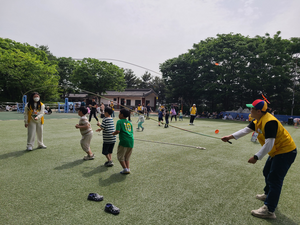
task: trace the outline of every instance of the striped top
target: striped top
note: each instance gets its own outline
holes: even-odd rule
[[[87,118],[86,116],[82,116],[79,121],[79,125],[82,126],[90,125],[89,126],[89,128],[88,129],[84,129],[80,128],[81,135],[92,134],[93,132],[92,127],[91,129],[90,123],[89,123]]]
[[[106,143],[115,143],[116,141],[116,136],[111,134],[115,131],[114,122],[112,118],[113,117],[105,117],[103,120],[101,125],[100,126],[103,130],[103,142]]]

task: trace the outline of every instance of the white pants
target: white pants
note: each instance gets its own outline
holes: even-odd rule
[[[39,122],[40,123],[36,123],[32,121],[30,121],[27,128],[28,129],[27,146],[33,148],[35,140],[35,137],[37,133],[37,137],[38,147],[40,147],[44,146],[43,141],[43,125]]]

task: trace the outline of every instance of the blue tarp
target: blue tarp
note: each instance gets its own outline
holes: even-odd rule
[[[287,123],[289,118],[300,118],[300,116],[296,116],[284,115],[275,115],[277,114],[274,115],[279,121]],[[236,117],[238,113],[240,117],[242,114],[245,119],[248,119],[248,117],[250,113],[243,113],[227,112],[223,112],[223,119],[226,113],[228,116],[230,113],[235,120]]]

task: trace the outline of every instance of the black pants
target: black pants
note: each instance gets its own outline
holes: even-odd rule
[[[96,115],[96,111],[92,110],[91,111],[89,117],[89,123],[91,120],[93,114],[94,116],[94,117],[98,122],[98,119]]]
[[[176,115],[172,115],[171,118],[171,122],[174,116],[175,117],[175,121],[177,121],[177,116]]]
[[[190,118],[190,122],[192,125],[196,116],[195,115],[191,115]]]

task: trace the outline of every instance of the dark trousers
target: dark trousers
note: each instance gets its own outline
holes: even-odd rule
[[[167,128],[169,123],[169,119],[167,117],[166,119],[165,128]]]
[[[92,110],[91,111],[89,117],[89,123],[91,120],[93,114],[94,116],[94,117],[98,122],[98,119],[96,115],[96,111]]]
[[[291,165],[294,161],[296,157],[297,153],[297,149],[287,153],[277,155],[272,158],[269,156],[266,162],[263,170],[263,174],[265,178],[265,181],[266,185],[264,189],[265,193],[267,196],[266,200],[265,200],[264,204],[267,205],[270,212],[274,212],[277,206],[280,196],[283,183],[283,181]]]
[[[190,118],[190,123],[192,124],[193,123],[196,116],[197,115],[191,115]]]
[[[172,115],[171,118],[171,122],[174,116],[175,117],[175,121],[177,121],[177,116],[176,115]]]

